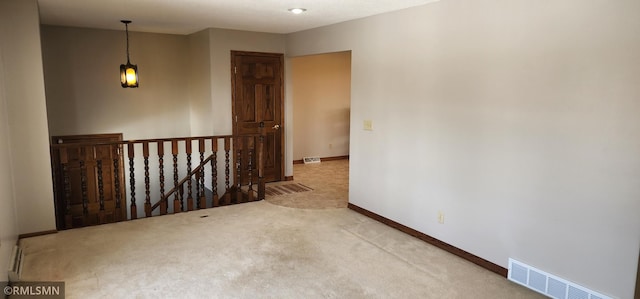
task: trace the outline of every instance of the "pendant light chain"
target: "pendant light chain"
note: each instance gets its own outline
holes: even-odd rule
[[[129,42],[128,27],[128,23],[125,23],[126,33],[126,45],[127,57],[127,61],[128,65],[130,63],[129,54]]]

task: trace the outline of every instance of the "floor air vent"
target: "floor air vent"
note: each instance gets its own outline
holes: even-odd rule
[[[321,161],[320,157],[304,157],[303,160],[304,164],[316,163],[320,163]]]
[[[515,260],[509,259],[508,279],[552,298],[559,299],[612,299],[606,296],[545,272]]]
[[[20,279],[22,268],[24,255],[22,249],[18,246],[14,246],[10,259],[10,262],[8,272],[9,280],[12,281],[19,281]]]

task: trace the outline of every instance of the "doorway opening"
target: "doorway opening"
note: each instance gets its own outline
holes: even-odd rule
[[[290,63],[293,105],[293,149],[294,177],[296,181],[300,176],[308,177],[314,172],[322,172],[329,171],[328,175],[346,183],[344,202],[345,207],[348,201],[348,166],[350,139],[351,81],[351,51],[294,57],[290,59]],[[321,163],[309,164],[304,164],[304,159],[311,157],[320,158]],[[339,174],[335,171],[344,172]],[[329,165],[331,163],[339,165]]]
[[[321,161],[348,158],[349,154],[350,126],[351,72],[351,51],[297,57],[291,58],[291,64],[293,92],[293,119],[294,123],[293,142],[293,157],[294,163],[301,163],[305,157],[319,157]]]

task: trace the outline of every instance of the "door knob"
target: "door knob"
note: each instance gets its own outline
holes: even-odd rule
[[[276,130],[277,130],[281,127],[279,126],[281,125],[277,124],[272,127],[272,128]]]

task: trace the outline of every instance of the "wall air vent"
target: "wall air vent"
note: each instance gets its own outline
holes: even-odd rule
[[[321,161],[320,157],[304,157],[303,160],[304,164],[318,163],[322,162]]]
[[[509,260],[508,279],[514,282],[552,298],[559,299],[612,299],[609,297],[583,287],[571,282],[540,270],[528,265],[510,258]]]

